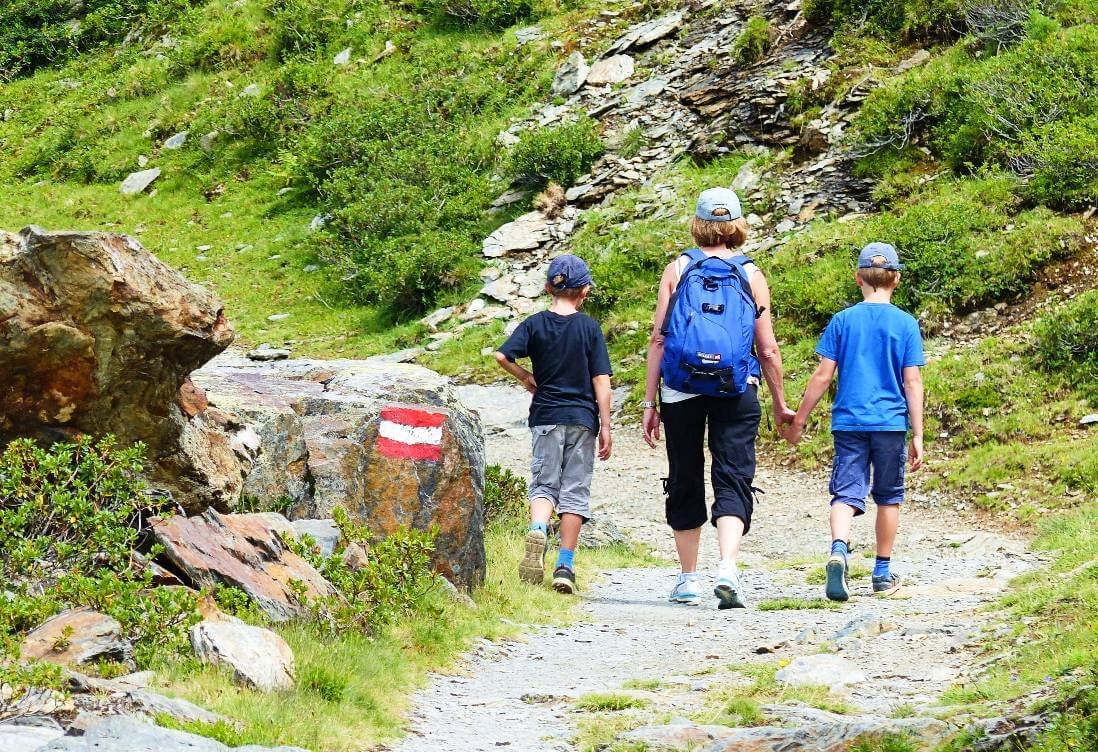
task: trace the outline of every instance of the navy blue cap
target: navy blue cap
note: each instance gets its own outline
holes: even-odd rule
[[[858,262],[858,268],[879,268],[896,271],[901,271],[905,267],[900,263],[897,250],[891,244],[880,242],[871,242],[860,251]],[[876,261],[877,257],[884,258],[883,262]]]
[[[553,259],[549,266],[547,274],[547,282],[555,290],[560,291],[579,288],[593,284],[590,270],[587,264],[577,256],[570,254],[564,254]]]

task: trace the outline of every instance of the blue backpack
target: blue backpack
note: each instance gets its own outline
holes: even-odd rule
[[[693,248],[683,253],[691,261],[681,276],[668,308],[662,331],[665,339],[661,373],[665,385],[672,389],[692,394],[729,397],[741,394],[746,390],[748,377],[759,375],[759,364],[754,352],[754,325],[759,314],[744,265],[752,261],[742,254],[727,260],[707,255],[699,249]]]

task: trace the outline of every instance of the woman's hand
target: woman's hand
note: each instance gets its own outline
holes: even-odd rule
[[[785,404],[774,404],[774,412],[777,430],[780,436],[786,436],[787,427],[793,424],[796,413]]]
[[[656,448],[656,442],[660,440],[660,415],[658,410],[654,408],[645,408],[643,416],[643,426],[644,438],[647,444],[652,448]]]

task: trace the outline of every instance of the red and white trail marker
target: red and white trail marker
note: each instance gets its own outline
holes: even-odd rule
[[[444,413],[405,407],[389,407],[382,410],[377,449],[383,456],[400,459],[409,459],[419,461],[437,461],[441,459],[442,443],[442,427],[448,416]]]

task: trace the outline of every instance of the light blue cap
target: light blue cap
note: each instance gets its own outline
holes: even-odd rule
[[[704,220],[718,222],[731,221],[743,217],[740,202],[735,192],[728,188],[718,187],[705,190],[698,196],[696,211],[696,217]]]
[[[900,271],[905,267],[900,263],[897,250],[893,245],[882,242],[871,242],[862,249],[859,255],[858,268],[882,268],[887,270]],[[877,257],[884,258],[883,262],[874,262]]]

